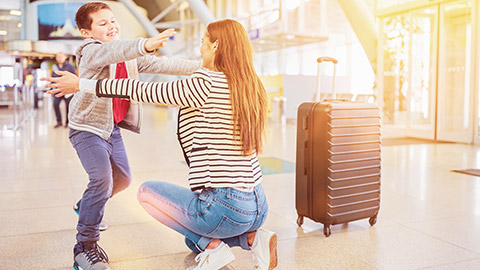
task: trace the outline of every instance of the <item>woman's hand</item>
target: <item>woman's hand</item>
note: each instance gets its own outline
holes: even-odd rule
[[[166,41],[171,37],[176,34],[175,29],[171,28],[170,28],[155,36],[151,38],[147,39],[144,46],[147,51],[151,52],[159,48],[165,47],[166,45]]]
[[[39,80],[51,82],[44,87],[46,88],[54,88],[46,92],[49,94],[57,96],[55,97],[60,97],[69,94],[74,93],[79,91],[79,78],[74,74],[70,72],[66,71],[55,71],[56,74],[62,77],[47,77],[41,78]]]

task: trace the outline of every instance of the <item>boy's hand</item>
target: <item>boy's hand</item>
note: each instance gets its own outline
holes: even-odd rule
[[[40,78],[41,81],[46,81],[51,82],[44,87],[46,88],[55,88],[46,92],[49,94],[57,96],[55,97],[60,97],[69,94],[74,93],[79,91],[79,79],[76,75],[71,73],[67,71],[60,71],[58,70],[54,72],[58,75],[61,75],[61,77],[48,77]]]
[[[166,45],[166,41],[172,36],[176,34],[175,29],[171,28],[170,28],[155,36],[151,38],[147,39],[144,46],[147,51],[151,52],[159,48],[165,47]]]

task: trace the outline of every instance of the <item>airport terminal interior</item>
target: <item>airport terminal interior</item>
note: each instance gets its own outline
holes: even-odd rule
[[[268,217],[263,227],[278,235],[278,269],[480,269],[480,0],[134,0],[107,1],[119,22],[123,39],[153,36],[167,28],[176,28],[177,34],[155,55],[200,60],[200,40],[209,22],[229,18],[240,21],[247,31],[254,51],[254,64],[268,94],[268,120],[264,137],[264,150],[258,156],[263,175],[263,183],[269,206]],[[82,39],[73,19],[76,10],[87,1],[27,0],[1,0],[0,8],[0,269],[72,269],[76,230],[78,218],[72,207],[81,198],[89,180],[68,137],[69,128],[65,126],[65,102],[60,103],[63,125],[57,126],[52,97],[39,79],[49,75],[55,62],[55,54],[62,51],[75,66],[75,51]],[[380,208],[374,222],[366,218],[332,226],[327,238],[323,224],[306,217],[299,227],[296,197],[298,166],[297,125],[303,126],[297,115],[299,106],[306,102],[332,101],[375,104],[381,112]],[[184,237],[152,218],[137,201],[137,190],[144,181],[161,180],[188,187],[188,167],[177,139],[178,107],[162,104],[144,104],[141,134],[122,131],[132,173],[132,184],[107,202],[104,219],[109,228],[101,233],[99,244],[108,254],[111,269],[184,269],[196,265],[195,254],[184,244]],[[231,249],[237,259],[221,269],[253,269],[255,264],[251,252],[236,247]],[[143,81],[168,81],[184,77],[159,74],[140,74]],[[322,57],[333,57],[338,63],[316,61]]]

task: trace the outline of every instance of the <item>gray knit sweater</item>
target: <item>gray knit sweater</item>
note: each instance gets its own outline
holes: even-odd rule
[[[121,40],[104,43],[93,39],[86,39],[76,52],[77,66],[79,70],[79,78],[96,79],[115,78],[115,65],[119,62],[126,62],[128,77],[134,79],[138,79],[138,73],[158,73],[174,75],[189,75],[201,67],[201,61],[196,61],[163,57],[156,57],[148,54],[144,47],[146,39],[142,38],[138,38],[134,40]],[[94,94],[83,92],[79,92],[75,94],[70,103],[69,112],[69,127],[77,130],[90,132],[108,140],[113,130],[113,120],[112,99],[108,98],[99,98]],[[140,104],[132,102],[125,118],[118,126],[139,133],[141,124],[142,117]]]

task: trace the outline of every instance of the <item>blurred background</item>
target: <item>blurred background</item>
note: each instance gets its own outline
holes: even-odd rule
[[[206,24],[217,19],[232,18],[241,22],[247,30],[255,50],[255,66],[267,89],[270,100],[271,117],[278,121],[295,122],[297,106],[302,102],[331,97],[333,68],[327,64],[317,67],[316,59],[322,55],[338,58],[335,86],[338,98],[376,102],[383,110],[383,137],[409,137],[452,142],[479,143],[479,56],[479,2],[474,0],[243,0],[122,0],[108,2],[120,23],[123,39],[152,36],[166,28],[175,27],[178,33],[161,54],[183,58],[200,59],[199,46]],[[56,51],[67,53],[70,62],[75,63],[74,51],[82,41],[74,21],[75,11],[86,1],[2,0],[0,4],[0,125],[5,129],[15,129],[21,126],[22,122],[35,114],[35,109],[43,106],[50,107],[38,78],[50,73]],[[171,79],[157,75],[144,75],[143,80]]]

